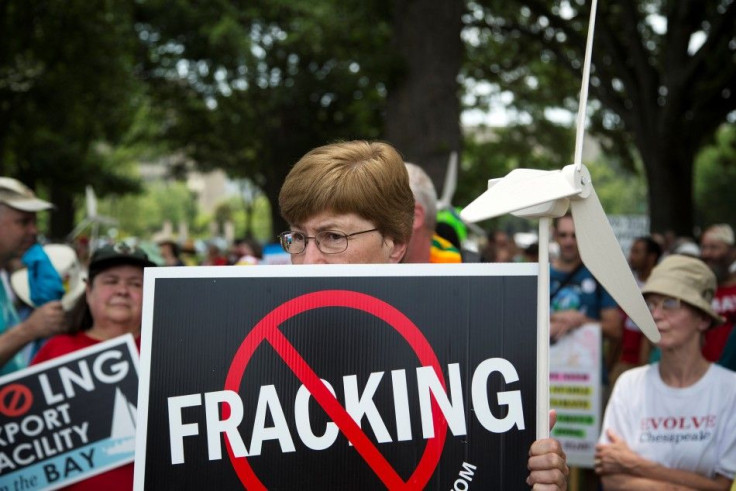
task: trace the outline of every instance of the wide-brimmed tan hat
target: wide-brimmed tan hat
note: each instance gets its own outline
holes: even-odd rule
[[[54,207],[54,205],[46,201],[37,198],[33,191],[18,180],[8,177],[0,177],[0,202],[10,207],[21,211],[30,212],[37,212],[50,209]]]
[[[53,266],[59,274],[64,285],[65,293],[61,300],[64,310],[69,311],[85,291],[85,276],[74,250],[69,246],[62,244],[48,244],[43,247]],[[37,306],[32,302],[27,268],[23,268],[14,272],[10,277],[12,287],[17,296],[24,302],[33,307]]]
[[[679,299],[707,314],[713,321],[712,326],[722,324],[726,320],[713,310],[712,305],[716,287],[716,279],[714,274],[708,266],[699,259],[682,255],[673,254],[663,259],[661,263],[654,268],[642,290],[642,294],[655,293]]]

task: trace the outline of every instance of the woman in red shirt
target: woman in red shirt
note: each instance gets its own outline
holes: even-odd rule
[[[80,300],[73,312],[78,318],[71,333],[54,336],[42,347],[34,358],[31,364],[37,364],[128,333],[133,334],[139,349],[142,309],[143,267],[156,266],[141,249],[122,243],[101,247],[93,254],[89,267],[86,294]],[[134,465],[130,463],[71,485],[65,489],[78,490],[98,490],[102,489],[106,491],[131,490],[133,486],[133,473]]]

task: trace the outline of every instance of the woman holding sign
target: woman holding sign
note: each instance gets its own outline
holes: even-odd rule
[[[68,334],[58,335],[50,339],[39,351],[31,364],[37,364],[99,343],[129,333],[135,337],[136,343],[140,348],[140,338],[142,303],[143,267],[156,266],[141,249],[122,243],[101,247],[93,254],[89,267],[86,294],[80,301],[75,310],[79,317],[74,330]],[[113,469],[73,484],[65,489],[80,490],[91,490],[120,491],[133,489],[133,463]]]
[[[394,148],[384,143],[360,141],[352,141],[328,145],[311,150],[292,168],[280,191],[279,200],[282,215],[292,228],[279,236],[284,250],[289,253],[293,264],[328,264],[399,263],[404,255],[411,237],[414,214],[414,198],[402,158]],[[537,489],[565,489],[568,471],[560,444],[551,438],[535,441],[529,452],[528,467],[531,471],[526,483]]]
[[[701,260],[680,255],[672,255],[663,260],[653,271],[642,291],[662,337],[658,345],[661,350],[661,362],[625,371],[617,381],[605,412],[600,442],[597,446],[594,465],[606,489],[730,489],[736,472],[736,373],[711,363],[704,358],[701,350],[704,334],[710,328],[724,321],[710,306],[716,286],[715,276]]]

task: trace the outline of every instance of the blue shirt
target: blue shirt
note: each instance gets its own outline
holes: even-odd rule
[[[550,291],[551,299],[550,312],[556,312],[566,310],[576,310],[593,319],[600,320],[601,316],[601,310],[607,308],[616,308],[617,304],[604,288],[598,283],[590,272],[585,266],[581,266],[564,285],[560,286],[570,274],[550,267]]]

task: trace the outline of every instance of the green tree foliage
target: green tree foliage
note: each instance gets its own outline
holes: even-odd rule
[[[139,195],[128,195],[108,198],[100,201],[99,208],[99,214],[117,218],[118,222],[115,226],[120,237],[126,237],[130,236],[143,238],[150,237],[156,232],[160,231],[164,221],[170,221],[175,229],[180,222],[193,223],[197,214],[196,199],[184,182],[154,182],[144,186],[144,192]]]
[[[538,124],[513,126],[502,128],[477,128],[468,137],[460,170],[463,179],[458,183],[454,204],[459,206],[469,203],[487,189],[487,179],[502,177],[512,170],[520,167],[538,169],[558,169],[570,163],[574,145],[574,130],[542,119]],[[624,170],[617,161],[601,155],[595,160],[587,163],[601,203],[608,214],[646,214],[646,186],[640,174]],[[532,229],[534,224],[524,223],[525,219],[507,220],[509,216],[490,222],[481,224],[486,230],[501,229],[515,231]]]
[[[569,156],[573,152],[574,134],[570,129],[541,119],[537,125],[513,125],[508,127],[490,128],[478,127],[468,136],[459,173],[460,178],[453,204],[460,206],[469,203],[487,189],[487,179],[502,177],[512,170],[520,167],[542,169],[557,169],[569,163]]]
[[[221,168],[234,177],[246,177],[262,189],[271,203],[275,204],[280,186],[291,165],[309,149],[337,139],[374,138],[380,136],[385,86],[391,67],[388,45],[390,37],[385,2],[348,0],[340,2],[326,0],[300,1],[219,1],[207,2],[207,8],[196,2],[147,1],[140,7],[138,33],[147,46],[148,58],[143,66],[143,72],[150,84],[167,139],[187,153],[202,170]],[[272,209],[273,223],[284,227],[275,205]]]
[[[670,229],[688,235],[693,225],[692,178],[695,155],[736,107],[736,44],[736,3],[729,0],[708,1],[625,0],[599,3],[591,84],[590,131],[602,138],[608,152],[617,155],[619,161],[631,167],[638,157],[642,161],[649,188],[649,209],[654,230]],[[518,113],[535,122],[549,117],[549,109],[561,108],[576,112],[590,2],[579,0],[537,0],[513,2],[498,0],[476,0],[469,3],[465,36],[469,46],[466,76],[470,79],[491,81],[496,89],[492,94],[513,94],[511,105]]]
[[[112,190],[120,192],[137,189],[137,183],[117,173],[113,163],[106,161],[105,143],[116,143],[128,127],[137,95],[133,55],[135,47],[129,2],[90,2],[82,0],[55,1],[25,0],[0,1],[0,147],[0,174],[14,176],[39,190],[57,205],[57,211],[51,215],[51,235],[60,239],[73,228],[73,196],[84,190],[85,184],[93,184],[100,193]]]
[[[595,184],[596,192],[606,213],[610,215],[647,215],[647,190],[643,177],[638,173],[627,172],[619,167],[616,161],[600,159],[587,164],[592,179]]]
[[[697,215],[700,223],[704,226],[716,223],[728,223],[736,226],[736,217],[734,212],[736,205],[736,125],[723,125],[718,133],[714,143],[704,148],[698,155],[695,174],[695,192],[697,207]]]
[[[132,162],[170,156],[173,171],[221,169],[258,187],[273,205],[288,168],[309,149],[339,139],[389,137],[408,157],[427,167],[437,183],[448,151],[456,149],[457,63],[464,60],[460,81],[491,83],[490,97],[506,96],[518,117],[511,127],[467,145],[455,204],[466,204],[485,187],[486,180],[516,167],[557,168],[571,161],[573,138],[568,125],[552,123],[553,109],[576,110],[589,1],[571,0],[413,2],[401,0],[252,0],[94,2],[47,0],[0,0],[0,173],[14,175],[34,186],[59,205],[51,234],[60,237],[72,229],[71,204],[88,183],[102,196],[140,188],[139,179],[128,172]],[[697,1],[629,0],[600,3],[590,107],[590,131],[599,136],[615,169],[633,168],[638,160],[650,186],[649,203],[654,228],[688,233],[692,224],[692,164],[697,151],[734,110],[734,23],[736,3],[730,0]],[[462,21],[464,48],[442,40],[456,35]],[[270,206],[274,231],[283,228],[276,205]],[[474,103],[482,106],[488,99],[480,96]]]

